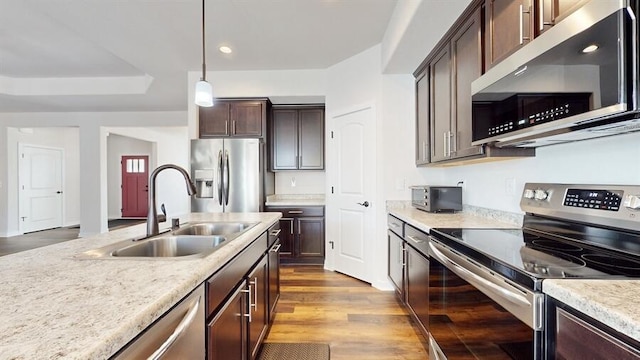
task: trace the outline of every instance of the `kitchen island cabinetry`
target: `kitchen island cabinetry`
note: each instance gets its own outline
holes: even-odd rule
[[[324,170],[324,107],[316,106],[297,107],[287,106],[274,106],[271,124],[271,138],[269,142],[271,149],[270,164],[272,171],[291,170]]]
[[[280,238],[282,245],[280,249],[280,259],[282,264],[323,264],[325,253],[325,231],[324,206],[278,207],[280,206],[267,206],[265,211],[272,212],[280,212],[283,214],[280,220],[280,227],[281,229]]]
[[[199,107],[199,138],[206,138],[235,137],[248,138],[263,138],[266,133],[267,114],[270,112],[270,103],[268,99],[216,99],[215,103],[213,107]]]

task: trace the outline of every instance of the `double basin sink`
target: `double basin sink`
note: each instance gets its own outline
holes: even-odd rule
[[[185,258],[204,257],[214,252],[255,225],[259,222],[198,222],[191,224],[187,224],[171,232],[153,237],[137,240],[127,240],[112,244],[101,248],[88,251],[82,254],[80,257],[97,258]]]

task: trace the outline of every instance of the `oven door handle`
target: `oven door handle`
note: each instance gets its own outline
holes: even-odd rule
[[[526,306],[531,307],[532,305],[525,296],[514,292],[495,283],[481,276],[457,263],[448,257],[435,247],[438,246],[432,241],[429,242],[429,247],[435,257],[444,263],[447,263],[453,266],[452,270],[456,272],[460,277],[467,281],[488,292],[505,299],[519,306]]]

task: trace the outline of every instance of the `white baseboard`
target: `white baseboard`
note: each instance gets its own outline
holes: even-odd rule
[[[0,237],[11,237],[16,236],[23,235],[23,233],[19,232],[0,232]]]

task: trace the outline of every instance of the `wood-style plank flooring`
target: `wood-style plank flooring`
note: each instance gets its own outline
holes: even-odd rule
[[[339,273],[324,270],[321,266],[305,266],[281,266],[281,295],[276,311],[276,316],[265,342],[308,342],[329,343],[331,351],[331,360],[350,359],[366,360],[417,359],[428,359],[427,343],[413,324],[408,314],[398,303],[393,292],[377,290],[368,284]]]

